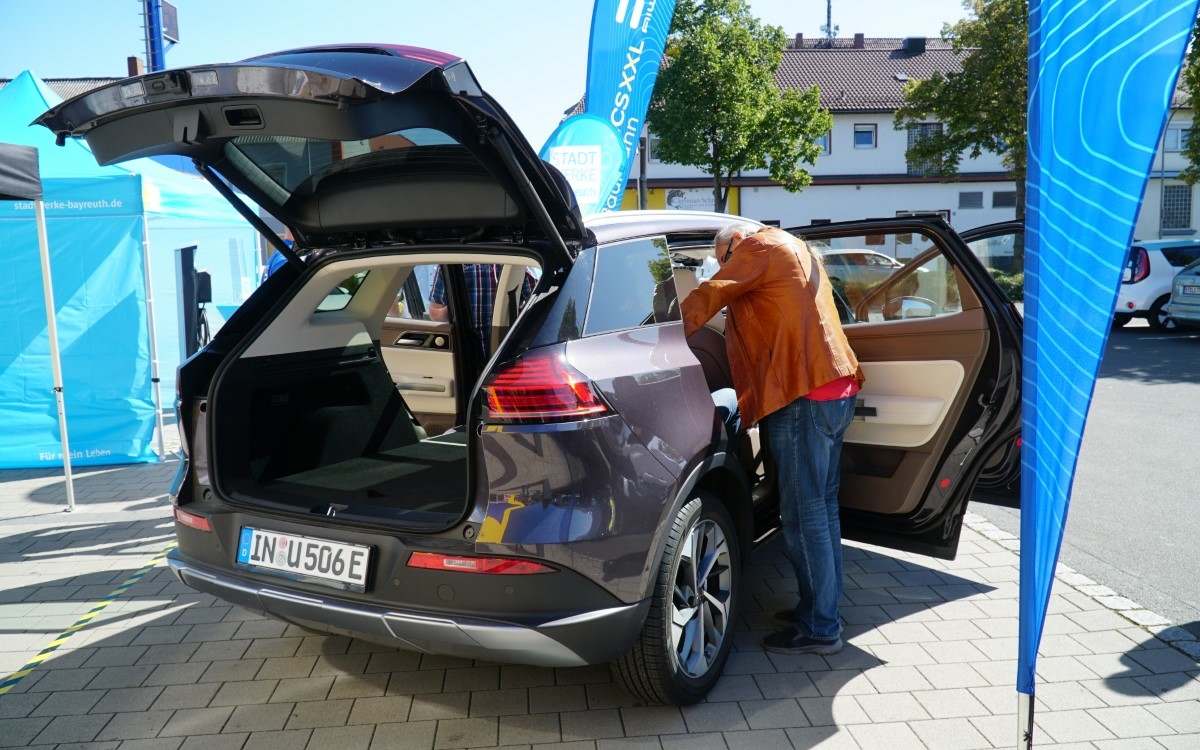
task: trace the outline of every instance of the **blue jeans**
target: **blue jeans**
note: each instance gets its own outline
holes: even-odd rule
[[[815,401],[802,397],[766,417],[766,425],[778,479],[782,527],[787,548],[798,582],[799,602],[795,611],[795,626],[800,635],[821,640],[833,640],[840,637],[841,623],[838,603],[842,590],[842,555],[838,495],[840,480],[840,459],[844,432],[853,420],[856,397],[828,401]]]

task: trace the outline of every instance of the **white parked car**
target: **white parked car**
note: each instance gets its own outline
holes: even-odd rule
[[[1174,330],[1176,323],[1168,313],[1167,306],[1171,299],[1173,282],[1177,272],[1200,257],[1200,240],[1178,239],[1135,242],[1128,254],[1124,273],[1114,312],[1114,325],[1121,328],[1135,317],[1146,318],[1152,329],[1161,332]]]

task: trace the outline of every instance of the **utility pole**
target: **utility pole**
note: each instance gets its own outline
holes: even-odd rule
[[[179,41],[178,16],[176,7],[166,0],[140,0],[143,6],[146,52],[146,67],[149,72],[166,70],[165,54],[173,45]]]
[[[163,32],[161,0],[143,0],[145,23],[147,63],[147,69],[151,72],[165,70],[165,51],[163,43]]]

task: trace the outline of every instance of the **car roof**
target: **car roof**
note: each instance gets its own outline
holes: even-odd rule
[[[585,226],[591,230],[600,244],[606,244],[623,240],[656,235],[705,234],[714,235],[723,228],[732,224],[745,223],[760,225],[756,221],[735,215],[711,212],[668,210],[622,210],[591,215],[585,218]]]
[[[1148,250],[1153,249],[1160,249],[1166,247],[1193,246],[1200,245],[1200,239],[1189,238],[1169,239],[1164,238],[1144,241],[1135,240],[1131,246],[1140,247]]]

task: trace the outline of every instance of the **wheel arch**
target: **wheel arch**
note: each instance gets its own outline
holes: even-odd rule
[[[661,559],[668,537],[665,520],[674,517],[698,489],[707,491],[716,497],[728,511],[736,528],[742,561],[745,562],[750,552],[754,525],[751,488],[748,477],[735,456],[725,452],[717,452],[701,458],[692,468],[682,476],[671,504],[663,510],[663,521],[656,534],[652,555],[648,559],[652,561]]]

